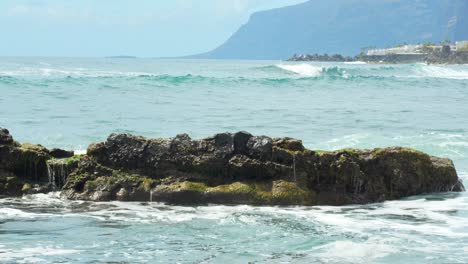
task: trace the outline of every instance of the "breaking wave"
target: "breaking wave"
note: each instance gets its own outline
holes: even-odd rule
[[[323,66],[306,63],[297,64],[287,63],[269,65],[249,68],[248,71],[242,71],[219,75],[210,75],[189,73],[181,74],[176,74],[129,71],[107,71],[82,68],[70,68],[56,69],[47,67],[0,70],[0,84],[10,85],[19,83],[30,82],[34,85],[39,85],[41,80],[66,82],[94,80],[141,81],[158,82],[170,84],[193,83],[219,84],[240,83],[286,83],[300,81],[310,81],[326,79],[331,80],[350,80],[348,81],[367,79],[381,80],[390,78],[395,79],[435,79],[468,80],[468,65],[448,66],[441,66],[421,64],[393,65],[359,64],[332,64]]]
[[[301,64],[279,64],[274,66],[289,73],[303,77],[341,77],[346,79],[365,78],[434,78],[445,79],[468,80],[468,69],[465,65],[451,66],[440,66],[421,64],[393,65],[376,65],[361,63],[346,63],[341,66],[333,66],[323,67],[305,63]]]
[[[291,65],[279,64],[281,65],[277,65],[277,67],[286,71],[287,71],[298,74],[302,76],[314,77],[318,77],[322,75],[324,68],[315,66],[308,64],[303,64]]]

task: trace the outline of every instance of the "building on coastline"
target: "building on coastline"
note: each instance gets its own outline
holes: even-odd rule
[[[339,55],[339,54],[330,55],[326,54],[293,54],[295,55],[287,60],[292,61],[318,61],[341,62],[362,61],[380,63],[413,63],[418,62],[437,63],[460,64],[468,63],[468,40],[456,41],[456,43],[451,45],[446,41],[439,46],[429,42],[422,44],[411,44],[400,45],[390,48],[372,49],[368,49],[366,53],[362,53],[353,57]],[[368,48],[363,48],[360,50],[365,50]]]
[[[391,48],[375,49],[371,49],[367,51],[367,55],[370,56],[383,56],[393,54],[422,54],[421,50],[422,50],[423,45],[404,45],[400,46]]]
[[[397,47],[378,49],[371,49],[367,51],[367,56],[376,56],[397,55],[416,55],[427,54],[433,52],[441,52],[444,48],[449,51],[455,51],[461,47],[468,48],[468,41],[457,41],[455,45],[439,45],[427,44],[405,45],[397,46]]]
[[[463,40],[465,41],[456,41],[455,46],[456,46],[456,50],[459,51],[468,51],[468,40]]]

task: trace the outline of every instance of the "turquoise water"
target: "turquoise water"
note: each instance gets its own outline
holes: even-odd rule
[[[246,130],[252,133],[300,138],[308,148],[329,150],[347,147],[361,148],[402,145],[453,159],[461,178],[468,182],[468,65],[440,66],[419,64],[397,65],[378,65],[327,63],[294,63],[274,61],[217,61],[129,59],[6,58],[0,58],[0,127],[7,127],[17,140],[43,144],[48,147],[62,147],[78,150],[85,149],[89,143],[104,140],[111,132],[128,132],[153,137],[168,137],[184,132],[196,138],[208,136],[218,132]],[[13,199],[0,199],[0,262],[92,262],[227,263],[312,263],[468,263],[468,195],[452,193],[412,197],[406,200],[367,205],[336,207],[273,207],[225,206],[181,207],[152,203],[95,203],[61,200],[56,193]]]

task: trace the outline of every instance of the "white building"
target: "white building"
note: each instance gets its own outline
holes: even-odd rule
[[[376,49],[368,50],[367,53],[368,56],[376,55],[381,56],[391,54],[421,54],[420,49],[421,51],[422,45],[403,45],[403,46],[391,48],[383,49]]]
[[[468,50],[468,40],[464,40],[466,41],[456,41],[455,46],[456,46],[456,50],[458,50],[463,49]]]

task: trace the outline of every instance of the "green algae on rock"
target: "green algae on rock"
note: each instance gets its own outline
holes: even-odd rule
[[[316,151],[305,149],[300,140],[289,138],[272,138],[265,136],[255,136],[245,132],[223,133],[204,139],[194,140],[184,133],[173,138],[161,139],[152,139],[126,134],[111,134],[105,142],[90,145],[86,155],[57,159],[51,156],[49,150],[37,145],[21,145],[13,141],[7,130],[2,130],[0,146],[0,194],[10,195],[37,192],[37,184],[42,182],[61,189],[65,198],[98,201],[156,201],[177,204],[210,204],[297,205],[336,205],[377,202],[433,192],[463,191],[464,187],[458,178],[453,162],[449,159],[434,157],[413,149],[398,147],[382,148],[370,150],[346,149],[335,151]],[[31,160],[35,165],[42,164],[48,168],[45,172],[37,169],[32,173],[27,170],[18,170],[18,164],[3,161],[19,160],[28,167]],[[54,151],[61,155],[67,152]],[[44,181],[44,176],[48,176],[48,180]]]
[[[7,129],[0,128],[0,195],[18,195],[42,192],[49,192],[51,189],[48,168],[48,163],[55,158],[44,146],[27,143],[21,144],[15,141]],[[54,151],[61,151],[57,149]]]
[[[225,204],[304,205],[335,205],[376,202],[430,192],[463,191],[463,186],[459,180],[453,164],[450,160],[430,156],[414,149],[396,147],[370,150],[348,149],[328,152],[324,151],[316,152],[304,148],[300,140],[288,138],[271,138],[264,136],[254,136],[246,132],[222,133],[205,139],[193,140],[185,133],[169,139],[152,139],[126,134],[111,134],[106,142],[91,145],[88,151],[88,158],[92,160],[98,174],[102,167],[154,180],[154,186],[147,195],[142,195],[143,199],[180,204],[220,203]],[[118,186],[108,195],[112,199],[119,193],[132,193],[133,189],[123,186]],[[72,198],[83,190],[68,190],[68,197]],[[92,199],[93,197],[82,195],[80,199]]]

